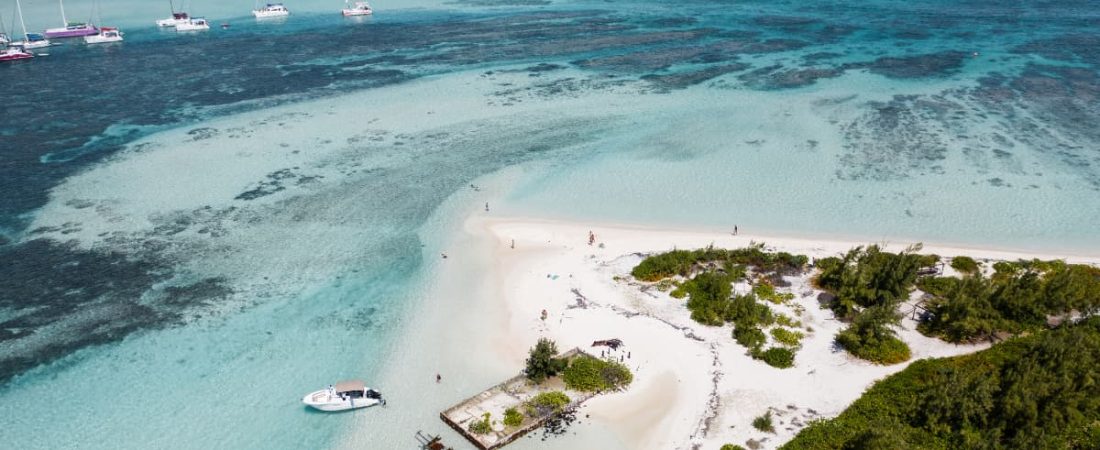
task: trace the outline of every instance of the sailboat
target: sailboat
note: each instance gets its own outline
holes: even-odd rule
[[[65,14],[63,0],[59,0],[61,14],[64,27],[45,29],[45,34],[46,38],[71,38],[98,34],[99,30],[94,25],[80,22],[69,22]]]
[[[177,12],[174,8],[173,0],[169,0],[171,12],[172,12],[172,18],[166,19],[161,19],[156,21],[156,24],[161,27],[175,27],[179,25],[188,23],[190,22],[190,18],[187,12],[181,11]]]
[[[84,39],[85,43],[90,44],[94,44],[120,42],[123,40],[123,33],[116,27],[109,27],[103,26],[98,29],[98,34],[85,36]],[[99,6],[97,1],[93,5],[95,18],[102,24],[102,20],[99,14]]]
[[[16,41],[9,44],[13,47],[19,47],[25,50],[26,49],[43,48],[51,45],[50,41],[40,34],[36,33],[28,33],[25,24],[22,13],[20,0],[16,0],[17,12],[24,37],[24,41]]]
[[[342,11],[342,16],[355,16],[370,15],[374,12],[366,1],[357,1],[352,5],[349,0],[345,0],[345,7]]]

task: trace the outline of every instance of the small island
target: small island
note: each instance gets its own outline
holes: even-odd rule
[[[559,355],[555,341],[543,338],[530,350],[523,373],[459,403],[440,413],[441,419],[477,447],[484,450],[500,448],[550,421],[569,413],[585,401],[599,394],[622,390],[629,386],[633,378],[632,371],[609,355],[605,358],[600,358],[576,348]],[[617,350],[617,345],[607,350],[612,354]]]

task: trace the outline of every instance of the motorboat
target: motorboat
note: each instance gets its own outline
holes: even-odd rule
[[[251,13],[257,18],[268,18],[285,17],[290,14],[289,10],[281,3],[267,3],[264,7],[255,9]]]
[[[357,1],[352,4],[347,0],[345,1],[346,7],[342,11],[342,16],[356,16],[371,15],[373,12],[368,3],[364,1]]]
[[[108,27],[104,26],[99,28],[99,33],[95,35],[85,36],[84,39],[85,43],[90,44],[121,42],[123,39],[123,34],[117,27]]]
[[[359,380],[349,380],[339,382],[324,389],[313,392],[303,397],[302,402],[308,406],[323,411],[333,412],[382,405],[386,403],[380,392],[366,387],[364,382]]]
[[[34,54],[28,52],[21,48],[15,47],[0,49],[0,62],[6,62],[30,59],[34,57]]]
[[[200,31],[209,30],[210,26],[207,20],[201,17],[193,18],[188,21],[188,22],[180,24],[176,26],[176,30],[180,32],[193,31]]]
[[[172,12],[172,18],[162,19],[156,20],[156,24],[160,27],[176,27],[182,24],[187,24],[191,20],[189,14],[185,12]]]
[[[57,38],[71,38],[80,37],[98,34],[99,30],[94,25],[81,22],[71,22],[67,20],[64,9],[63,0],[59,0],[61,14],[63,27],[53,28],[46,29],[44,33],[46,38],[50,39]]]

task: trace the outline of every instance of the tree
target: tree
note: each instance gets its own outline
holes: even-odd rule
[[[555,376],[565,368],[567,361],[555,357],[558,353],[555,341],[544,338],[540,338],[536,345],[530,351],[526,363],[525,373],[528,379],[536,383],[540,383],[547,378]]]

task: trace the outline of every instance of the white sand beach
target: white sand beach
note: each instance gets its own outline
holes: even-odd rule
[[[635,381],[628,391],[596,397],[582,411],[632,449],[716,448],[725,443],[742,444],[751,438],[771,449],[790,439],[811,419],[836,416],[875,381],[905,368],[908,363],[881,366],[861,361],[834,347],[832,338],[844,326],[818,304],[817,291],[808,285],[808,276],[790,280],[803,325],[810,329],[791,369],[777,369],[750,358],[731,337],[731,327],[707,327],[692,321],[682,301],[632,282],[628,274],[646,253],[708,246],[736,248],[762,241],[773,249],[815,257],[833,256],[864,243],[787,238],[744,232],[736,236],[723,232],[658,230],[620,225],[596,225],[474,214],[464,222],[464,231],[492,249],[477,249],[477,253],[491,255],[484,293],[492,297],[478,306],[496,310],[494,323],[481,323],[501,366],[522,367],[528,349],[540,336],[555,339],[562,350],[589,346],[595,339],[620,338],[627,344],[614,354],[635,371]],[[907,316],[898,335],[912,347],[913,359],[958,355],[981,350],[986,345],[953,345],[918,334],[913,320]],[[1073,262],[1096,263],[1100,258],[1085,256],[1043,255],[1017,252],[925,245],[923,252],[944,256],[965,255],[980,259],[1063,258]],[[762,433],[751,426],[752,419],[772,410],[776,433]],[[889,250],[900,251],[911,243],[884,243]],[[596,245],[586,245],[589,231],[596,234]],[[469,270],[445,265],[442,272]],[[544,322],[540,317],[543,309],[549,314]]]

